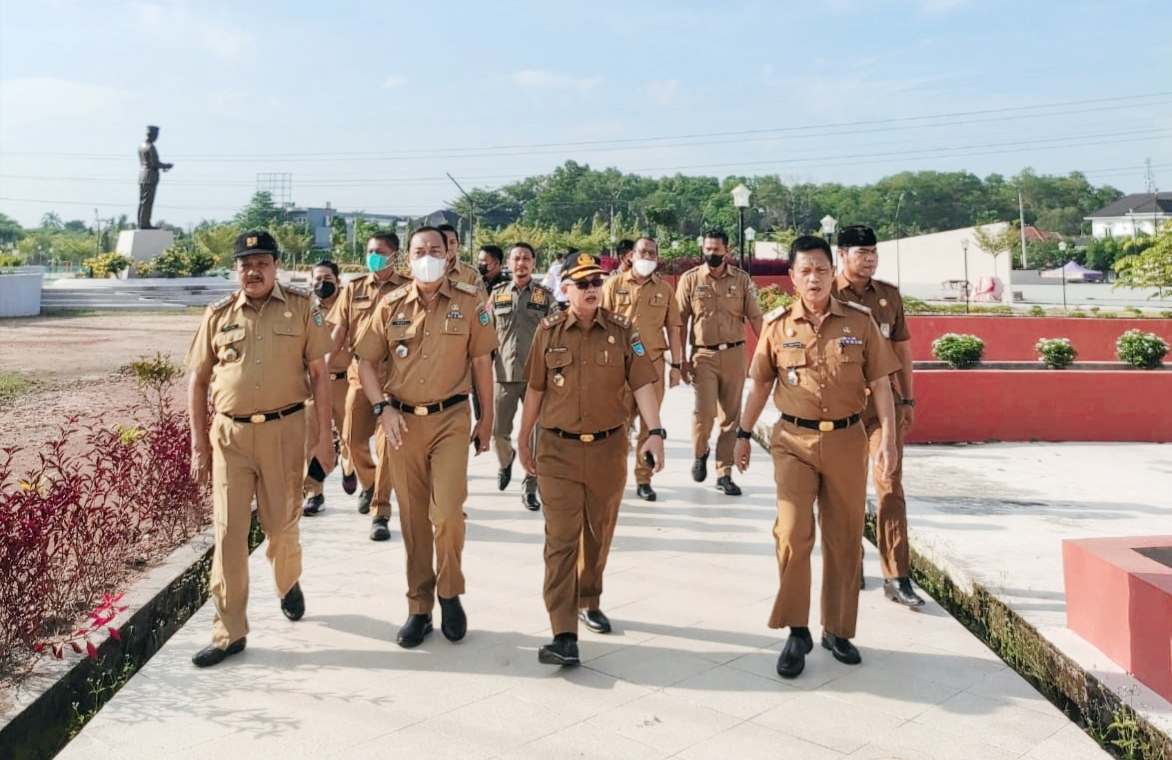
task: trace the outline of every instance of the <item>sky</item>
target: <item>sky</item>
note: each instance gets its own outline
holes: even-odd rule
[[[1016,174],[1027,166],[1044,175],[1084,171],[1091,182],[1142,193],[1148,158],[1158,187],[1172,190],[1172,4],[1164,0],[1039,1],[953,0],[694,1],[467,2],[184,0],[0,0],[0,212],[32,227],[50,210],[66,220],[136,214],[137,148],[148,124],[160,125],[159,155],[176,166],[161,179],[154,218],[183,226],[232,216],[258,188],[258,173],[290,173],[293,203],[375,213],[422,215],[452,202],[459,193],[448,172],[465,188],[492,187],[551,170],[568,160],[652,176],[680,173],[712,176],[777,174],[785,181],[868,183],[905,170]]]

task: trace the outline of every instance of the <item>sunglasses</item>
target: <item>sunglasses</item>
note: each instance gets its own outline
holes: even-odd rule
[[[581,290],[587,290],[591,288],[601,288],[604,283],[604,279],[600,277],[595,278],[590,280],[574,281],[574,285]]]

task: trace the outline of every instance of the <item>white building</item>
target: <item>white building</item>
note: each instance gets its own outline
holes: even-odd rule
[[[1161,226],[1172,219],[1172,193],[1145,193],[1126,196],[1085,218],[1092,222],[1092,236],[1096,238],[1117,237],[1128,237],[1140,234],[1154,235]]]

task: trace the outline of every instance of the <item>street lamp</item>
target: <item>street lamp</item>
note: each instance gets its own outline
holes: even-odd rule
[[[963,284],[965,300],[965,313],[969,314],[969,292],[968,269],[968,264],[967,253],[969,245],[968,238],[961,239],[961,244],[964,256],[964,280]]]
[[[1060,241],[1058,246],[1062,256],[1061,277],[1062,287],[1063,310],[1065,314],[1067,308],[1066,287],[1066,274],[1065,270],[1066,262],[1066,251],[1068,246],[1066,241]]]
[[[836,219],[828,214],[820,220],[821,227],[821,231],[828,243],[832,243],[832,237],[836,231],[837,221]]]
[[[745,269],[747,273],[751,276],[752,256],[752,250],[753,242],[755,238],[756,231],[753,227],[749,227],[744,230],[744,236],[746,243],[746,248],[749,249]]]
[[[740,264],[742,269],[745,269],[745,227],[744,216],[745,210],[749,205],[749,199],[752,192],[743,184],[738,184],[731,192],[733,198],[734,206],[738,209],[739,215],[739,234],[738,241],[740,252]]]

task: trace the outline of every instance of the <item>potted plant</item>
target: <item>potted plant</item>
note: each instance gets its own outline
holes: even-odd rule
[[[966,369],[977,365],[982,359],[985,341],[974,335],[947,333],[934,340],[932,344],[932,352],[936,358],[947,363],[954,369]]]
[[[1117,339],[1116,346],[1117,357],[1121,360],[1139,368],[1148,369],[1156,368],[1162,364],[1163,359],[1169,352],[1169,344],[1160,337],[1154,333],[1145,333],[1138,329],[1132,329],[1124,333]]]
[[[1071,365],[1078,354],[1068,338],[1055,338],[1051,339],[1041,338],[1035,347],[1039,354],[1039,360],[1051,369],[1062,369]]]

